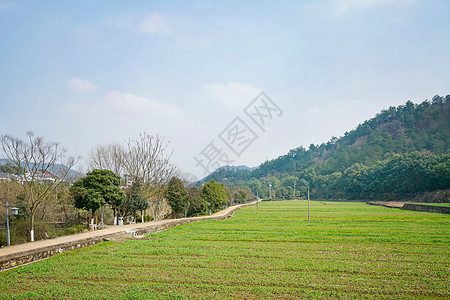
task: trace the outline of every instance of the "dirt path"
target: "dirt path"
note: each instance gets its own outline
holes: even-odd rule
[[[72,244],[90,239],[106,237],[121,233],[125,233],[126,230],[147,231],[153,228],[168,228],[188,223],[202,220],[213,219],[219,220],[228,218],[237,210],[245,206],[257,204],[255,202],[237,205],[229,207],[210,216],[195,217],[179,219],[172,219],[157,221],[117,226],[110,226],[104,229],[86,232],[78,234],[33,242],[0,248],[0,261],[11,257],[23,255],[30,253],[37,252],[43,249],[58,247],[58,245],[63,245]]]

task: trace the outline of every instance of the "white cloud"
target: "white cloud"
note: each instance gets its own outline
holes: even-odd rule
[[[182,116],[182,111],[176,106],[170,103],[161,102],[133,94],[120,93],[119,91],[114,90],[105,94],[102,100],[95,103],[82,104],[78,103],[71,106],[70,109],[73,114],[81,116],[87,119],[91,119],[96,122],[100,121],[113,126],[121,124],[141,124],[145,123],[158,124],[167,124],[174,121],[178,117]]]
[[[98,87],[94,84],[91,82],[87,80],[83,80],[79,78],[73,78],[69,80],[67,86],[72,90],[80,92],[94,92],[98,90]]]
[[[168,23],[166,19],[163,15],[158,13],[155,13],[148,16],[144,19],[138,24],[138,29],[145,32],[152,34],[161,35],[169,35],[169,34],[173,33],[173,29]]]
[[[230,107],[242,109],[246,107],[261,91],[261,90],[253,86],[241,83],[230,82],[225,85],[221,83],[214,83],[206,84],[202,86],[202,90],[207,93],[209,97],[216,101],[220,102]]]
[[[95,101],[83,102],[78,102],[70,104],[66,108],[68,113],[78,125],[78,132],[83,133],[83,138],[86,142],[93,145],[96,143],[106,143],[116,140],[130,137],[140,132],[148,132],[152,134],[159,134],[171,140],[182,140],[186,135],[187,124],[191,125],[197,120],[190,120],[180,108],[173,104],[155,100],[129,93],[122,93],[116,90],[112,90],[105,94],[100,98]]]
[[[97,109],[102,110],[110,113],[126,115],[133,117],[141,115],[144,116],[158,116],[163,118],[170,117],[174,117],[181,114],[181,110],[173,104],[161,102],[132,94],[123,94],[118,91],[110,91],[105,96],[104,100]]]

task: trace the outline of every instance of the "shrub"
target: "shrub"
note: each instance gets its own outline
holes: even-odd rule
[[[59,231],[58,236],[62,236],[71,235],[83,232],[86,228],[86,226],[84,225],[78,224],[80,225],[76,225],[66,228],[60,232]]]
[[[0,247],[6,246],[7,244],[7,237],[6,232],[0,232]]]

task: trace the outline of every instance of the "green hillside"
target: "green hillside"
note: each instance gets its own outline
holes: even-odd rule
[[[426,192],[450,189],[450,183],[450,95],[433,97],[431,101],[426,100],[420,104],[415,104],[409,101],[404,105],[383,110],[373,118],[364,122],[340,138],[333,137],[329,142],[318,145],[310,145],[308,149],[301,147],[290,150],[287,154],[262,164],[255,170],[239,170],[223,168],[207,177],[204,181],[215,180],[230,186],[249,187],[253,192],[267,198],[270,194],[269,185],[272,185],[273,195],[279,198],[293,198],[295,185],[296,197],[304,197],[309,185],[312,197],[321,198],[360,199],[392,199],[410,197]]]

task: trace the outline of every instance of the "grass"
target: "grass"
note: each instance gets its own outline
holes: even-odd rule
[[[185,225],[148,236],[145,240],[133,240],[120,243],[106,242],[94,246],[60,254],[43,261],[0,273],[0,299],[58,299],[62,298],[117,299],[301,299],[309,298],[330,299],[450,299],[450,215],[416,212],[347,202],[311,202],[312,221],[305,221],[307,205],[304,201],[281,202],[265,202],[259,205],[259,211],[253,206],[242,209],[226,221],[203,221]]]

